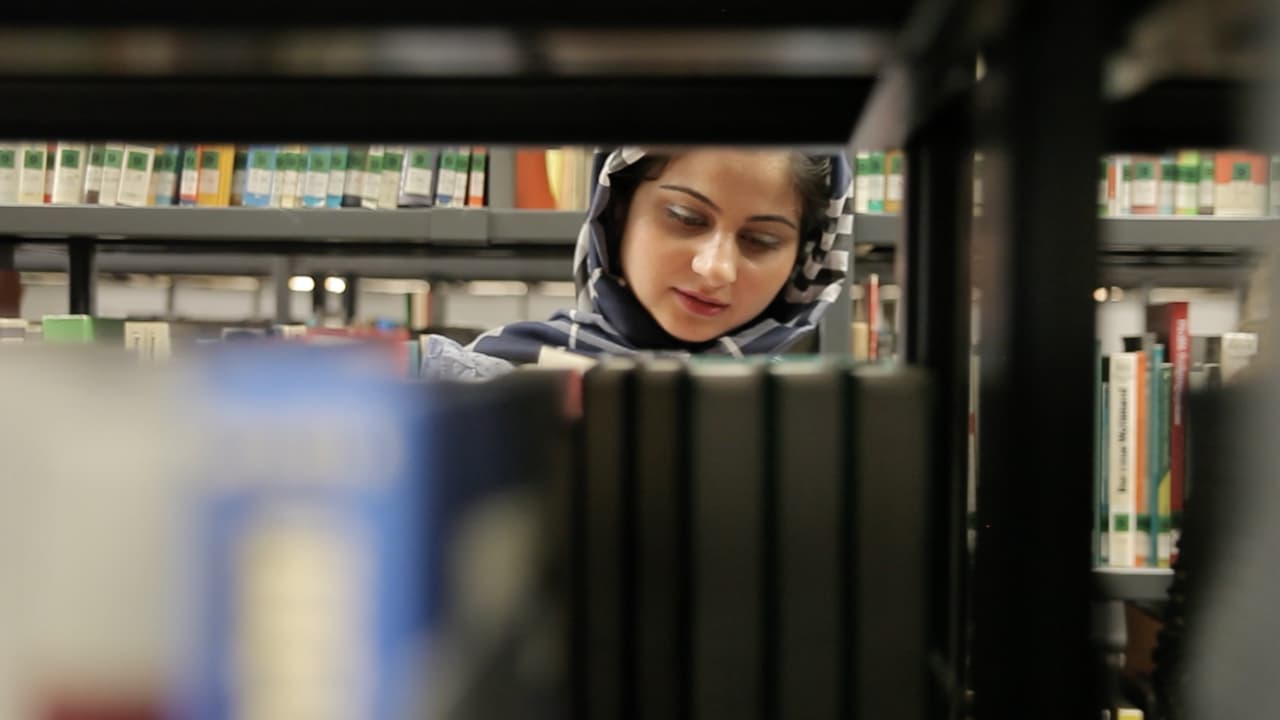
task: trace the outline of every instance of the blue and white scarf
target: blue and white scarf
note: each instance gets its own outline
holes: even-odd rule
[[[754,320],[724,336],[704,343],[686,343],[665,332],[641,304],[625,282],[616,247],[608,243],[601,219],[609,209],[611,176],[644,156],[642,149],[626,147],[611,152],[603,163],[587,217],[577,239],[574,257],[574,276],[577,293],[576,308],[556,311],[549,320],[520,322],[493,329],[476,338],[467,349],[518,364],[536,362],[544,346],[590,356],[651,353],[684,356],[696,353],[738,356],[782,353],[816,328],[821,317],[838,297],[850,267],[853,223],[852,174],[844,155],[832,156],[829,201],[823,225],[804,239],[792,274],[775,302]]]

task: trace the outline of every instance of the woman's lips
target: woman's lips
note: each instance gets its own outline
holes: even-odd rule
[[[674,288],[677,298],[685,309],[694,314],[705,317],[711,317],[719,314],[728,308],[728,304],[719,302],[698,293]]]

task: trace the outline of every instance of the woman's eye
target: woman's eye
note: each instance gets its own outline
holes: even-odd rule
[[[749,244],[754,248],[760,250],[771,250],[781,246],[782,241],[775,237],[767,235],[752,234],[748,234],[746,238]]]
[[[698,227],[706,225],[706,221],[704,217],[687,209],[677,206],[667,206],[665,209],[668,216],[685,225]]]

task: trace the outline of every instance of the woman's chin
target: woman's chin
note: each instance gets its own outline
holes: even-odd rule
[[[710,327],[704,324],[688,322],[674,321],[670,318],[659,318],[659,325],[670,335],[680,341],[693,344],[704,343],[717,338],[724,333],[717,327]]]

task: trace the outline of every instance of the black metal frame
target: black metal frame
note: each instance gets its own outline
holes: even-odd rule
[[[1094,305],[1091,295],[1097,271],[1096,166],[1101,147],[1101,11],[1091,3],[1014,3],[986,46],[987,76],[976,98],[978,145],[984,154],[984,218],[976,225],[974,278],[981,293],[978,531],[973,582],[973,685],[977,718],[1076,718],[1098,715],[1089,639],[1092,424]]]

